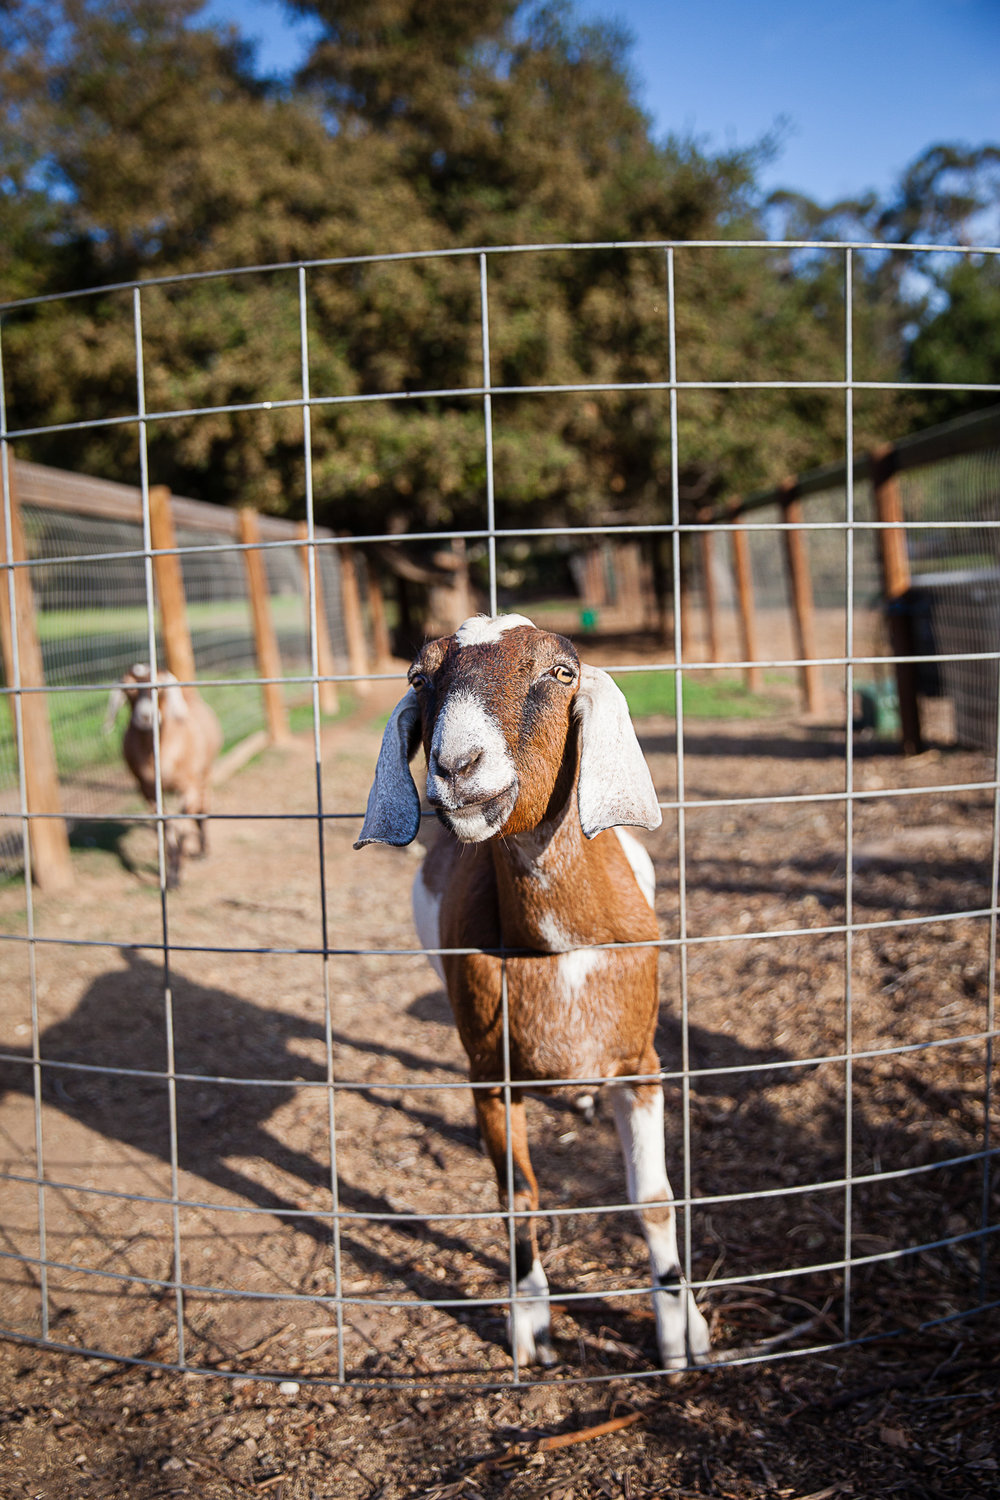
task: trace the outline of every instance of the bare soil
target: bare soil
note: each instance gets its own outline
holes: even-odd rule
[[[1000,1220],[996,1176],[984,1187],[985,1122],[993,809],[988,758],[944,744],[904,762],[891,746],[856,741],[849,881],[842,704],[822,723],[788,709],[762,722],[688,723],[680,769],[673,720],[644,720],[640,732],[661,796],[703,802],[644,838],[657,866],[662,936],[660,1054],[668,1074],[668,1161],[681,1194],[685,1136],[690,1139],[691,1261],[721,1363],[672,1383],[657,1375],[642,1242],[622,1204],[621,1169],[609,1110],[588,1124],[557,1098],[529,1106],[561,1365],[513,1386],[503,1330],[508,1257],[490,1170],[477,1145],[461,1052],[442,991],[414,944],[408,900],[415,852],[353,848],[383,721],[397,689],[386,685],[322,734],[323,849],[315,823],[317,776],[311,735],[264,754],[217,789],[209,859],[187,865],[181,890],[160,897],[153,831],[125,820],[77,833],[75,893],[34,899],[35,944],[0,945],[0,1162],[3,1190],[0,1486],[2,1497],[319,1496],[765,1497],[988,1496],[1000,1491],[996,1313],[972,1311],[1000,1297],[995,1248],[983,1280],[981,1224]],[[2,931],[27,932],[24,889],[0,890]],[[31,989],[43,1058],[37,1139]],[[621,641],[593,642],[591,660],[623,660]],[[845,1298],[845,1222],[855,1264]],[[685,1018],[692,1080],[680,1078]],[[870,927],[846,939],[847,916]]]

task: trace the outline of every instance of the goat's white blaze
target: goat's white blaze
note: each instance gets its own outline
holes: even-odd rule
[[[535,628],[531,620],[521,615],[513,614],[496,617],[480,616],[472,617],[465,621],[455,633],[454,639],[459,648],[471,645],[492,644],[499,640],[501,635],[507,631],[522,626]]]
[[[442,896],[430,890],[425,881],[422,866],[414,881],[412,892],[412,907],[415,926],[420,946],[426,949],[436,949],[440,947],[440,912]],[[437,953],[427,953],[428,960],[443,983],[445,979],[442,959]]]
[[[550,1312],[547,1280],[540,1261],[536,1258],[527,1274],[518,1281],[509,1321],[509,1339],[516,1351],[519,1364],[553,1363],[554,1355],[550,1345]]]
[[[465,841],[478,842],[490,838],[497,828],[478,805],[507,791],[516,783],[516,770],[499,723],[477,695],[465,689],[457,689],[448,695],[437,717],[431,741],[427,780],[428,795],[447,813],[454,829]]]
[[[627,1084],[612,1087],[613,1108],[624,1159],[630,1201],[637,1207],[649,1253],[653,1282],[670,1284],[671,1290],[654,1290],[653,1299],[661,1361],[667,1370],[685,1366],[689,1351],[693,1361],[700,1362],[711,1347],[707,1325],[681,1275],[674,1210],[664,1213],[664,1205],[674,1202],[665,1167],[663,1092],[659,1087],[640,1097]],[[643,1204],[656,1205],[660,1212],[647,1216],[642,1213]]]

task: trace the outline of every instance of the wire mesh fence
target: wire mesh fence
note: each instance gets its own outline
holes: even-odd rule
[[[1000,493],[1000,456],[996,449],[979,454],[963,455],[906,476],[903,507],[911,523],[909,541],[914,563],[913,607],[918,619],[921,638],[939,648],[941,659],[937,673],[931,663],[925,688],[952,701],[955,731],[959,742],[989,749],[994,743],[997,714],[997,677],[990,660],[978,654],[991,651],[1000,637],[1000,556],[996,526],[997,498]],[[932,528],[920,525],[923,521],[940,523]]]
[[[144,853],[144,880],[81,863],[74,899],[39,898],[31,886],[23,770],[7,747],[5,820],[25,848],[25,874],[0,891],[6,1013],[3,1045],[4,1333],[20,1339],[164,1367],[324,1382],[485,1385],[654,1374],[645,1270],[605,1113],[588,1123],[553,1096],[535,1105],[544,1234],[564,1364],[541,1375],[509,1361],[503,1332],[517,1278],[509,1226],[475,1145],[463,1054],[406,912],[413,862],[397,851],[352,853],[383,721],[403,682],[375,677],[371,712],[346,741],[326,737],[317,704],[316,598],[292,544],[265,549],[287,666],[311,704],[307,750],[266,758],[227,788],[213,816],[217,849],[196,883],[168,892],[162,850]],[[713,1323],[714,1359],[726,1364],[813,1353],[944,1321],[963,1327],[1000,1305],[994,1068],[1000,802],[997,762],[998,449],[906,476],[904,503],[915,587],[946,576],[928,610],[936,637],[920,664],[937,668],[955,723],[928,754],[906,761],[858,732],[855,689],[884,665],[875,509],[850,469],[854,379],[849,317],[843,367],[815,380],[845,407],[847,481],[810,502],[804,524],[822,630],[818,663],[804,661],[782,622],[750,664],[732,630],[718,659],[687,648],[682,593],[674,588],[671,649],[656,634],[634,655],[564,598],[539,610],[536,622],[574,635],[625,683],[650,675],[656,691],[637,717],[665,820],[647,842],[657,870],[663,1075],[669,1152],[687,1276]],[[47,697],[80,702],[95,719],[124,665],[159,652],[147,535],[150,480],[140,444],[143,529],[25,513],[29,562],[6,567],[13,619],[13,574],[26,566],[52,632],[45,641]],[[674,578],[705,524],[680,519],[678,402],[706,382],[678,379],[673,293],[676,262],[710,247],[660,246],[669,338],[660,389],[671,471],[661,520],[636,526],[536,528],[506,517],[492,462],[506,395],[545,403],[552,389],[491,380],[489,282],[496,259],[536,247],[462,253],[478,275],[482,381],[456,393],[479,413],[484,472],[480,523],[458,535],[482,559],[488,612],[521,604],[509,544],[591,546],[596,531],[667,548]],[[228,736],[260,721],[239,547],[179,533],[202,686],[236,691]],[[780,699],[768,717],[705,722],[691,709],[697,685],[755,664],[773,677]],[[297,267],[303,391],[274,393],[303,417],[304,513],[314,535],[310,425],[336,397],[309,393],[309,279],[339,267]],[[789,525],[765,509],[747,527],[763,613],[788,612],[777,564]],[[795,672],[820,666],[829,704],[822,719],[789,714]],[[177,416],[146,411],[141,394],[143,286],[133,287],[139,402],[108,419],[149,427]],[[86,735],[68,712],[57,734],[65,786]],[[328,601],[336,598],[334,538],[315,547]],[[952,632],[956,597],[981,623],[972,638]],[[21,694],[15,653],[8,697],[17,747]],[[852,247],[822,248],[842,261],[849,296]],[[4,448],[24,438],[3,419]],[[99,779],[123,776],[109,756]]]
[[[68,816],[113,815],[131,807],[132,780],[121,758],[120,728],[107,718],[108,684],[120,680],[133,664],[150,658],[149,607],[141,517],[131,521],[33,503],[30,481],[26,501],[20,508],[40,628],[42,661],[54,733],[63,807]],[[180,524],[176,534],[192,649],[204,695],[220,718],[226,747],[232,747],[266,728],[244,551],[235,545],[220,511],[219,533]],[[269,540],[263,553],[266,584],[287,705],[309,711],[310,615],[302,546],[288,525],[288,542]],[[342,663],[347,656],[337,556],[329,549],[316,552],[317,598],[330,646]],[[9,811],[16,803],[18,772],[13,723],[9,716],[0,733],[0,793]],[[0,867],[9,875],[22,871],[20,833],[9,826],[0,845]],[[155,619],[156,659],[166,662],[162,621]],[[75,490],[71,475],[66,477],[70,503]],[[82,498],[94,500],[84,483]],[[45,473],[29,466],[25,474]]]

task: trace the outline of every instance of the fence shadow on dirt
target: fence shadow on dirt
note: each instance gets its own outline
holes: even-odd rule
[[[271,1168],[315,1191],[329,1185],[329,1162],[315,1145],[320,1136],[283,1140],[267,1123],[304,1086],[316,1092],[315,1119],[324,1114],[326,1067],[304,1055],[295,1044],[323,1042],[323,1026],[304,1017],[266,1008],[223,988],[192,982],[176,971],[171,974],[176,1072],[177,1167],[219,1192],[272,1216],[325,1251],[331,1240],[331,1218],[303,1208],[295,1192],[274,1187]],[[162,965],[138,952],[126,952],[127,966],[96,977],[70,1015],[44,1029],[40,1039],[44,1103],[85,1128],[167,1164],[172,1159]],[[689,1061],[699,1072],[692,1085],[698,1182],[709,1194],[748,1186],[738,1162],[769,1160],[770,1142],[782,1137],[782,1162],[794,1162],[801,1181],[821,1181],[839,1170],[831,1144],[843,1138],[843,1099],[826,1094],[788,1118],[787,1099],[809,1093],[816,1065],[777,1066],[794,1059],[782,1046],[749,1046],[732,1035],[695,1025],[689,1027]],[[461,1284],[442,1283],[439,1269],[450,1261],[467,1262],[471,1245],[460,1224],[399,1215],[388,1184],[367,1166],[363,1140],[340,1177],[340,1207],[363,1218],[341,1220],[341,1245],[367,1273],[399,1284],[423,1301],[464,1295]],[[569,1155],[557,1146],[566,1111],[544,1106],[534,1152],[544,1206],[567,1201],[567,1184],[582,1180],[586,1199],[595,1206],[622,1201],[621,1164],[608,1109],[591,1125],[579,1124],[580,1140]],[[578,1328],[624,1327],[627,1340],[652,1358],[649,1327],[637,1302],[609,1311],[628,1216],[590,1219],[578,1232],[608,1268],[604,1287],[570,1309]],[[803,1215],[802,1199],[762,1207],[744,1204],[718,1213],[719,1234],[733,1232],[748,1274],[757,1255],[766,1266],[787,1260],[787,1238]],[[383,1038],[334,1033],[334,1046],[391,1054],[414,1079],[457,1069],[440,1058],[434,1035],[451,1021],[443,991],[430,989],[408,1007],[428,1030],[427,1053]],[[456,1127],[421,1094],[404,1104],[407,1120],[448,1153],[452,1172],[475,1142],[471,1123]],[[874,1139],[884,1160],[912,1158],[912,1129],[904,1118],[896,1127],[857,1104],[854,1125],[859,1139]],[[503,1295],[508,1276],[505,1233],[498,1224],[486,1251],[477,1243],[475,1257]],[[456,1323],[468,1324],[490,1345],[503,1341],[502,1321],[492,1308],[449,1309]],[[0,1063],[0,1091],[32,1095],[33,1070],[28,1052]],[[665,1068],[675,1067],[681,1052],[681,1022],[666,1014],[657,1038]],[[668,1130],[671,1170],[679,1170],[679,1088],[668,1083]],[[577,1289],[573,1243],[578,1221],[568,1221],[569,1261],[553,1271],[553,1293]],[[404,1108],[397,1089],[371,1084],[356,1090],[370,1105],[387,1110]],[[957,1124],[935,1143],[942,1156],[967,1148]],[[456,1185],[442,1163],[440,1208],[454,1212]],[[947,1098],[931,1103],[939,1128],[949,1125]],[[705,1244],[697,1243],[696,1262],[707,1272]],[[109,1243],[116,1235],[113,1211],[103,1232]],[[391,1224],[365,1224],[365,1215],[386,1216]],[[776,1185],[758,1173],[761,1186]]]

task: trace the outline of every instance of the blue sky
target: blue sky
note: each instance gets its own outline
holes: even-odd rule
[[[581,17],[619,19],[636,39],[631,59],[639,99],[659,136],[671,131],[694,134],[711,149],[749,145],[777,129],[782,147],[778,158],[761,173],[762,186],[795,188],[823,202],[871,188],[883,195],[924,147],[944,140],[975,145],[1000,140],[1000,0],[757,0],[575,0]],[[307,51],[310,25],[290,18],[279,0],[209,0],[204,16],[232,22],[259,44],[259,62],[274,73],[291,70]]]

